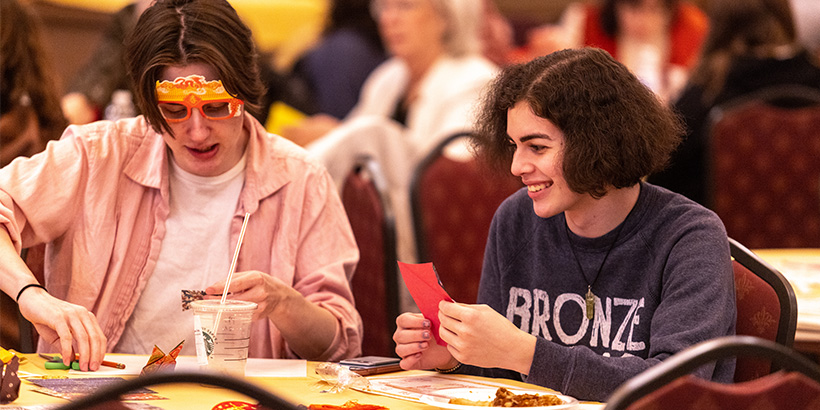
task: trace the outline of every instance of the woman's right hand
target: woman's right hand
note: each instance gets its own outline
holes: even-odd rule
[[[64,364],[69,365],[75,357],[75,353],[79,353],[79,366],[82,371],[96,371],[100,366],[106,352],[107,340],[98,323],[94,314],[83,307],[55,298],[42,289],[36,288],[31,288],[22,293],[18,302],[20,311],[24,317],[34,325],[41,338],[51,345],[58,347]]]
[[[396,354],[402,358],[400,364],[402,369],[407,370],[419,369],[450,368],[454,367],[457,363],[446,347],[438,344],[432,334],[431,322],[418,313],[403,313],[396,319],[397,328],[392,339],[396,342]]]

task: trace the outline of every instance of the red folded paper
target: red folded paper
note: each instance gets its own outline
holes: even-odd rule
[[[453,300],[447,293],[442,286],[432,263],[411,264],[405,263],[399,261],[398,264],[401,274],[406,285],[414,300],[424,317],[431,321],[431,329],[436,340],[439,345],[445,346],[448,344],[441,339],[439,334],[440,322],[438,318],[438,308],[439,302],[443,300],[453,302]]]

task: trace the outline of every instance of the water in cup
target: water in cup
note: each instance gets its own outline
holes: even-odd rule
[[[195,337],[198,361],[202,369],[210,371],[225,373],[240,377],[244,376],[247,361],[251,326],[253,313],[257,307],[257,303],[235,300],[226,300],[224,304],[217,300],[199,300],[191,303],[191,307],[194,313]],[[218,320],[218,326],[214,325]]]

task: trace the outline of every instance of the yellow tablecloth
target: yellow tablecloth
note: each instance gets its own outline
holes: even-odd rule
[[[275,53],[274,64],[281,69],[287,68],[295,59],[318,39],[324,26],[329,0],[229,0],[240,16],[251,29],[260,50],[264,52]],[[51,3],[109,13],[113,13],[133,1],[125,0],[47,0]]]
[[[777,269],[785,276],[792,286],[795,292],[798,308],[798,315],[797,332],[795,336],[795,341],[809,341],[820,342],[820,248],[812,248],[808,249],[767,249],[753,250],[757,255]]]
[[[351,400],[355,400],[362,404],[372,404],[384,406],[391,410],[431,410],[436,408],[423,403],[346,389],[338,393],[323,392],[327,388],[316,383],[320,381],[314,371],[317,363],[307,362],[307,374],[303,377],[250,377],[246,380],[257,385],[295,404],[329,404],[340,405]],[[190,384],[182,385],[162,385],[148,387],[168,400],[149,400],[144,402],[167,410],[180,409],[210,409],[215,405],[224,401],[235,400],[251,402],[254,401],[238,393],[224,389]],[[29,406],[42,404],[65,403],[65,400],[32,391],[32,385],[23,381],[20,397],[11,404],[18,406]],[[79,377],[87,376],[70,374],[61,370],[44,370],[45,360],[33,354],[25,354],[26,362],[20,368],[22,373],[28,372],[41,375]],[[531,389],[543,389],[536,386],[505,379],[489,379],[472,376],[455,376],[499,383],[512,387]],[[584,403],[581,409],[600,409],[603,405]],[[408,375],[431,372],[412,371],[403,373]],[[95,373],[87,373],[89,377],[93,377]]]

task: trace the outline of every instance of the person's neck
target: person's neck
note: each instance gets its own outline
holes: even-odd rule
[[[637,202],[640,192],[640,183],[628,188],[610,190],[600,199],[589,198],[574,209],[565,211],[565,215],[569,229],[577,235],[589,238],[600,237],[613,230],[624,221]]]
[[[411,84],[415,84],[421,81],[421,80],[427,73],[434,64],[443,53],[441,50],[438,50],[434,47],[432,45],[429,51],[405,60],[406,63],[409,69]]]

